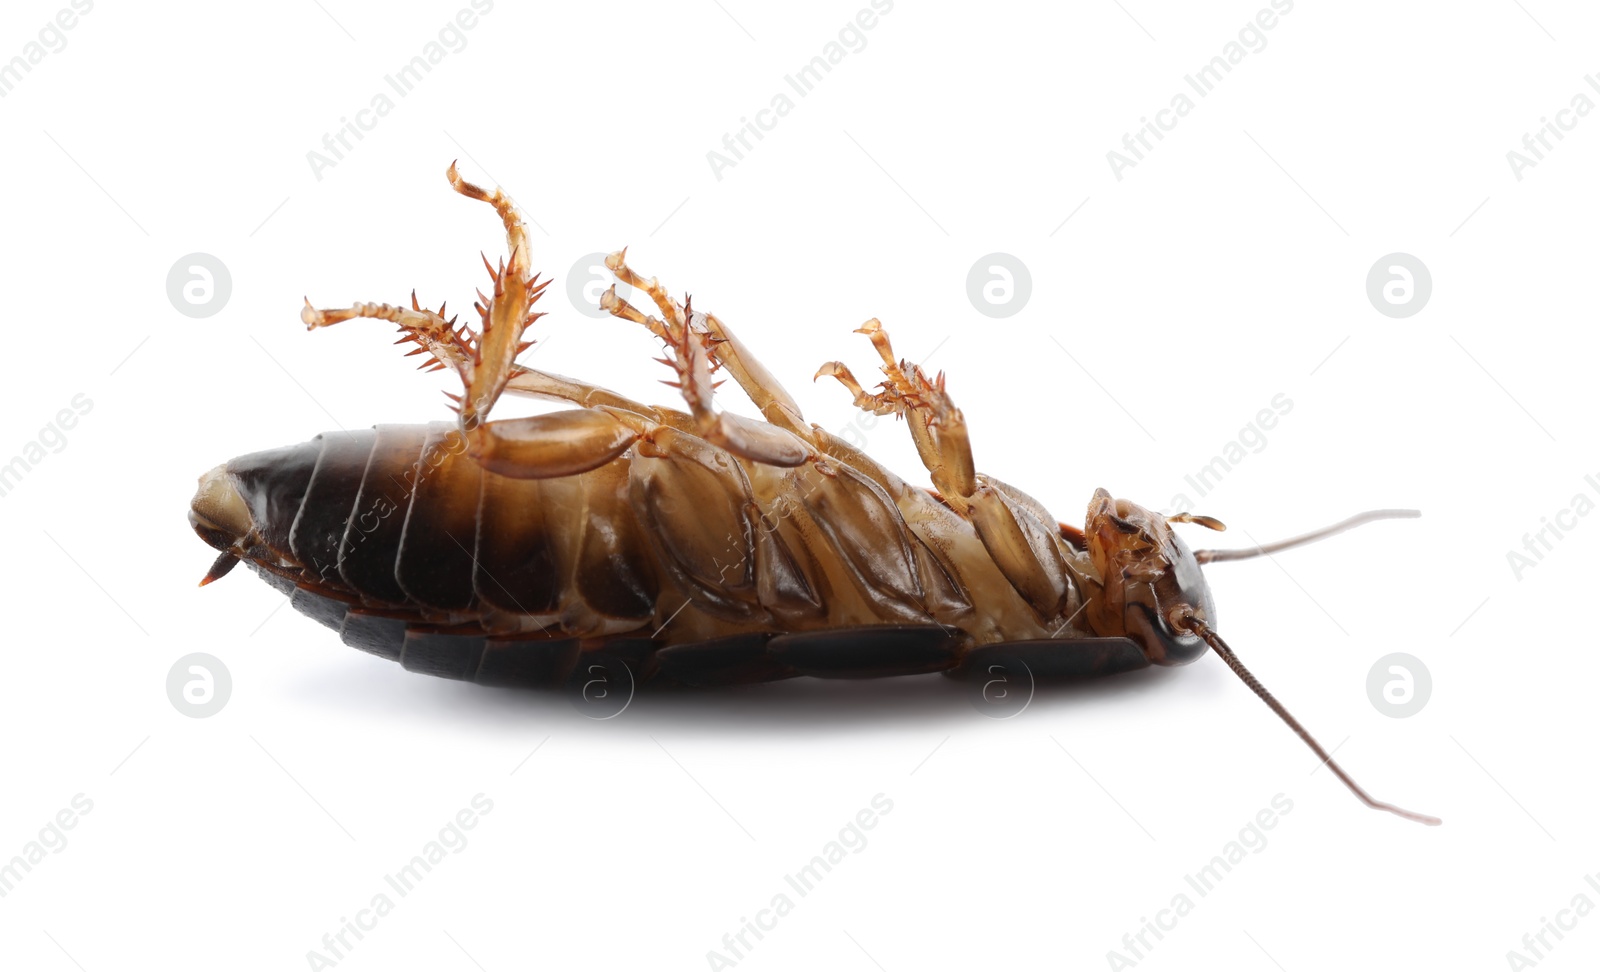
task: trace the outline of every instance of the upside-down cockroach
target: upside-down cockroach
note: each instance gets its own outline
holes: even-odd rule
[[[879,355],[886,380],[870,392],[838,361],[816,372],[840,380],[862,410],[903,418],[935,488],[917,488],[822,428],[805,423],[795,401],[723,322],[633,271],[621,250],[605,261],[618,280],[647,295],[661,317],[642,312],[610,289],[600,303],[611,315],[643,325],[665,345],[686,410],[641,404],[609,390],[516,364],[545,285],[531,270],[532,247],[511,200],[463,181],[452,164],[447,175],[456,192],[492,205],[505,226],[510,256],[488,267],[493,293],[478,295],[479,330],[422,307],[358,303],[345,310],[302,309],[308,329],[362,317],[392,322],[432,369],[454,369],[464,384],[455,422],[323,434],[309,442],[236,458],[203,474],[189,514],[192,527],[220,553],[202,585],[244,560],[309,616],[339,631],[344,642],[425,673],[489,684],[555,685],[597,660],[625,664],[633,678],[704,686],[759,682],[804,675],[839,679],[983,670],[997,660],[1019,662],[1040,677],[1086,677],[1195,661],[1209,646],[1367,805],[1432,825],[1439,820],[1371,799],[1249,672],[1213,628],[1216,613],[1200,564],[1273,552],[1379,518],[1417,514],[1379,510],[1282,543],[1240,550],[1191,551],[1170,524],[1223,528],[1215,519],[1187,514],[1165,517],[1097,489],[1082,530],[1060,523],[1027,493],[975,470],[965,420],[938,377],[894,357],[888,335],[874,318],[859,328]],[[579,406],[532,417],[488,421],[490,409],[505,392]],[[714,407],[717,370],[732,378],[760,410],[762,422]]]

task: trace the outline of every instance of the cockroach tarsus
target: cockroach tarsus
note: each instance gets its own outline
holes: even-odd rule
[[[617,279],[650,298],[658,318],[608,290],[600,304],[611,315],[643,326],[662,342],[684,409],[646,405],[610,390],[516,363],[546,284],[534,273],[528,236],[510,198],[463,181],[453,163],[446,174],[454,191],[492,206],[504,226],[509,256],[486,266],[493,289],[478,293],[476,329],[418,303],[301,310],[309,330],[360,317],[392,322],[427,370],[453,370],[464,387],[451,397],[456,422],[324,434],[306,443],[235,458],[203,475],[189,514],[192,528],[220,553],[202,585],[243,562],[348,643],[417,671],[487,684],[558,685],[598,664],[623,666],[634,680],[716,686],[795,677],[860,678],[936,672],[964,675],[1019,663],[1033,676],[1080,678],[1193,661],[1210,648],[1369,806],[1433,825],[1440,821],[1371,799],[1242,664],[1215,630],[1216,612],[1200,564],[1271,554],[1377,519],[1417,516],[1414,510],[1376,510],[1313,533],[1249,549],[1190,551],[1171,524],[1224,528],[1213,518],[1184,513],[1168,518],[1096,489],[1082,530],[1060,523],[1033,497],[975,469],[966,421],[938,375],[895,357],[888,334],[876,318],[857,328],[876,350],[885,380],[870,391],[839,361],[815,372],[838,380],[863,411],[903,418],[934,488],[916,487],[804,417],[797,403],[724,322],[632,270],[623,249],[605,260]],[[507,392],[576,406],[531,417],[489,420],[495,403]],[[760,412],[760,421],[717,408],[717,373],[739,385]]]

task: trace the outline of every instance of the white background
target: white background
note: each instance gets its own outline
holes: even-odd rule
[[[271,6],[97,4],[0,102],[7,355],[0,459],[20,454],[79,392],[94,408],[1,502],[7,625],[0,717],[0,860],[18,853],[80,792],[94,807],[0,902],[3,965],[19,969],[298,969],[477,793],[494,802],[469,839],[338,962],[348,969],[700,968],[873,798],[894,802],[860,848],[737,961],[747,969],[1094,968],[1183,890],[1195,906],[1138,965],[1144,969],[1494,969],[1580,892],[1600,861],[1593,825],[1594,564],[1600,519],[1590,515],[1518,579],[1506,554],[1593,487],[1594,221],[1600,118],[1586,117],[1519,181],[1505,157],[1599,73],[1600,16],[1581,3],[1300,3],[1141,163],[1116,178],[1106,158],[1266,3],[896,4],[841,63],[720,181],[706,156],[850,23],[866,0],[771,7],[751,2],[495,5],[473,32],[336,165],[316,176],[306,158],[467,4],[298,0]],[[1423,519],[1377,525],[1309,549],[1210,569],[1222,632],[1374,795],[1445,818],[1435,830],[1362,808],[1216,659],[1046,694],[1007,722],[976,713],[961,686],[936,676],[865,683],[798,681],[685,699],[640,697],[621,718],[596,723],[563,702],[425,677],[344,646],[244,571],[197,591],[211,555],[184,523],[196,475],[228,457],[342,427],[441,419],[450,375],[415,375],[377,323],[305,333],[298,306],[407,299],[465,309],[503,239],[489,209],[450,193],[442,172],[457,157],[467,178],[504,185],[534,221],[535,264],[556,277],[529,363],[669,402],[642,329],[577,313],[564,286],[579,257],[629,244],[631,263],[724,317],[795,393],[809,419],[842,434],[856,418],[842,389],[807,379],[832,357],[873,375],[871,347],[851,329],[878,315],[904,355],[947,370],[982,469],[1020,486],[1075,523],[1095,486],[1161,509],[1280,392],[1294,408],[1194,509],[1230,523],[1225,546],[1291,534],[1373,506],[1417,506]],[[1416,717],[1389,719],[1367,699],[1367,669],[1394,650],[1418,655],[1433,674],[1433,698]],[[1432,270],[1432,298],[1415,317],[1383,317],[1365,296],[1368,268],[1391,252],[1413,253]],[[166,697],[167,669],[196,650],[226,662],[234,693],[219,715],[187,718]],[[968,269],[996,250],[1027,264],[1033,294],[1015,317],[983,317],[966,298]],[[199,251],[227,264],[233,293],[215,317],[181,316],[164,290],[173,263]],[[1203,899],[1183,883],[1280,792],[1294,803],[1260,848]],[[0,12],[0,60],[18,55],[65,3],[18,0]],[[1600,917],[1586,916],[1539,968],[1590,968],[1600,954]],[[923,482],[905,429],[887,420],[864,434],[874,455]]]

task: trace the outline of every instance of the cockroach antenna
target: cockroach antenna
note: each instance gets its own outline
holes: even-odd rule
[[[1404,509],[1384,509],[1369,511],[1355,515],[1343,521],[1302,535],[1254,547],[1220,550],[1205,549],[1195,551],[1195,558],[1200,564],[1244,559],[1273,553],[1314,542],[1378,520],[1416,518],[1421,516],[1420,511]],[[1194,517],[1185,513],[1171,519],[1181,522],[1197,522],[1215,529],[1221,528],[1218,522],[1208,517]]]
[[[1429,826],[1439,826],[1442,822],[1440,818],[1414,812],[1372,798],[1334,761],[1332,757],[1283,705],[1256,679],[1222,638],[1194,613],[1188,613],[1178,620],[1185,627],[1199,635],[1242,681],[1276,713],[1362,802],[1372,808],[1386,811]]]
[[[1245,684],[1261,698],[1319,757],[1358,798],[1369,807],[1387,811],[1407,819],[1435,827],[1442,822],[1439,818],[1410,811],[1373,799],[1344,771],[1309,733],[1267,689],[1254,677],[1224,640],[1197,615],[1188,612],[1177,621],[1200,636]],[[1383,509],[1364,512],[1323,528],[1283,540],[1246,548],[1219,550],[1204,549],[1193,552],[1196,560],[1200,564],[1246,559],[1309,544],[1374,521],[1420,517],[1420,511],[1403,509]],[[1221,523],[1209,517],[1197,517],[1190,514],[1180,514],[1169,521],[1196,523],[1215,530],[1223,528]]]

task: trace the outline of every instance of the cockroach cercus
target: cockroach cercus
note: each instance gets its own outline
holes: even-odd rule
[[[1166,517],[1097,489],[1082,530],[1062,524],[1026,492],[975,471],[967,426],[940,377],[895,358],[888,335],[874,318],[859,328],[876,350],[886,380],[868,392],[842,363],[829,362],[815,374],[836,377],[865,411],[904,418],[934,489],[916,487],[822,428],[805,422],[795,401],[724,322],[634,271],[621,250],[605,260],[617,279],[649,296],[659,317],[636,308],[610,288],[600,303],[609,314],[644,326],[664,344],[684,409],[646,405],[601,387],[516,364],[545,286],[531,270],[532,247],[512,201],[463,181],[452,164],[447,175],[455,191],[493,206],[505,228],[510,256],[488,267],[492,293],[479,293],[477,330],[422,307],[359,303],[336,311],[304,306],[302,320],[313,329],[360,317],[389,321],[431,370],[453,369],[464,384],[453,423],[378,426],[232,459],[202,475],[189,515],[192,526],[220,554],[201,584],[213,582],[242,560],[349,644],[421,672],[489,684],[551,685],[597,662],[625,665],[634,680],[713,686],[809,675],[831,679],[984,671],[994,662],[1021,663],[1036,677],[1084,677],[1193,662],[1210,647],[1368,806],[1432,825],[1439,820],[1371,799],[1245,667],[1214,628],[1216,612],[1200,565],[1275,552],[1376,519],[1418,515],[1413,511],[1377,510],[1301,537],[1250,549],[1190,551],[1172,523],[1223,529],[1215,519],[1188,514]],[[577,406],[531,417],[488,420],[493,404],[506,392]],[[715,407],[715,371],[733,378],[760,411],[758,421]]]

